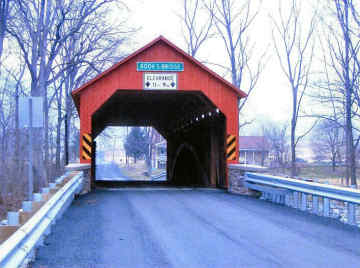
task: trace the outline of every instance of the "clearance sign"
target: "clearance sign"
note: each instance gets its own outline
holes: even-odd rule
[[[177,88],[177,74],[175,73],[144,73],[143,76],[143,88],[146,90],[176,90]]]

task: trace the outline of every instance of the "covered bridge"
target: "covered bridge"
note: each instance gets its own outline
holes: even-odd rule
[[[167,139],[167,179],[169,183],[177,185],[199,185],[223,187],[227,187],[227,162],[237,162],[238,156],[238,104],[239,98],[246,97],[246,94],[163,37],[161,36],[121,61],[72,92],[72,96],[78,111],[80,119],[80,163],[91,163],[95,165],[95,152],[96,148],[94,140],[107,126],[152,126]],[[94,183],[95,174],[91,176]]]

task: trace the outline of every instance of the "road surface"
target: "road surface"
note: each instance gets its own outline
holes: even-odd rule
[[[76,200],[54,227],[52,233],[45,241],[46,245],[39,249],[34,268],[56,268],[73,267],[77,268],[162,267],[199,268],[204,267],[259,268],[284,267],[297,268],[323,267],[360,268],[360,230],[337,222],[333,220],[315,216],[282,206],[251,198],[231,194],[218,190],[142,189],[126,188],[118,191],[98,190]]]
[[[123,172],[121,168],[115,163],[107,163],[105,164],[97,164],[96,167],[96,178],[97,180],[114,181],[127,181],[132,179],[128,177],[123,173]]]

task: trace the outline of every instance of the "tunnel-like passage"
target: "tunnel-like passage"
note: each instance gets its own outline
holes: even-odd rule
[[[219,186],[225,187],[225,154],[224,150],[225,138],[225,117],[215,105],[200,91],[181,91],[131,90],[118,90],[92,115],[92,136],[94,140],[107,126],[153,126],[167,141],[167,183],[175,185],[188,186]],[[94,142],[93,151],[93,161],[95,161],[96,149]],[[93,170],[93,180],[95,181],[95,174]]]
[[[195,185],[227,187],[227,163],[236,163],[238,158],[239,98],[247,97],[245,93],[205,66],[166,39],[161,36],[133,53],[71,93],[80,117],[80,162],[85,164],[92,163],[93,173],[93,183],[95,176],[95,158],[96,144],[94,140],[105,127],[112,126],[152,126],[167,140],[167,183],[178,185]]]

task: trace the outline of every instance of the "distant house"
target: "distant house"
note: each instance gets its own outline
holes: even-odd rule
[[[162,140],[164,141],[155,144],[155,153],[153,156],[153,168],[162,169],[166,169],[167,155],[167,144],[166,140]]]
[[[239,159],[240,163],[244,164],[261,165],[265,165],[268,159],[270,147],[269,144],[264,136],[239,136]]]

